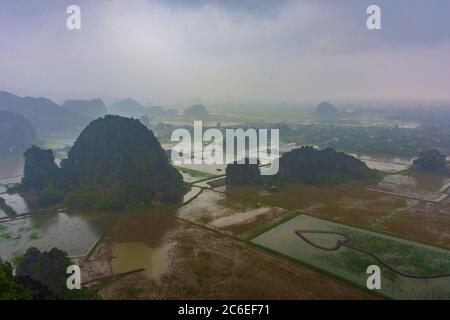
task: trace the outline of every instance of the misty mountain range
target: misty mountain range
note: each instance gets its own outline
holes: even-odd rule
[[[68,100],[60,105],[45,97],[23,97],[4,91],[0,91],[0,110],[9,111],[24,117],[29,121],[39,134],[58,133],[78,134],[91,121],[108,113],[122,116],[139,118],[143,115],[160,116],[177,115],[176,109],[165,109],[159,106],[145,107],[138,102],[130,98],[115,103],[107,108],[103,101],[99,98],[88,100]]]

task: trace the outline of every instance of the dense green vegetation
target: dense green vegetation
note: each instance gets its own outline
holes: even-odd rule
[[[447,160],[445,155],[435,149],[430,149],[420,153],[419,158],[415,159],[413,163],[414,167],[421,171],[425,172],[434,173],[445,173],[448,171],[447,166]]]
[[[35,129],[26,118],[21,115],[8,111],[0,111],[0,156],[21,153],[33,144],[36,143],[37,138]]]
[[[32,293],[18,282],[16,278],[13,275],[13,268],[10,262],[4,261],[0,257],[0,300],[30,300],[32,297]]]
[[[226,168],[226,181],[227,185],[254,185],[260,183],[260,169],[258,164],[250,164],[249,159],[245,158],[245,163],[241,164],[237,163],[237,160],[233,163],[228,164]]]
[[[69,151],[68,158],[63,160],[60,170],[54,162],[53,154],[48,150],[43,150],[33,147],[25,153],[25,175],[22,182],[23,191],[39,192],[40,203],[50,204],[63,198],[68,206],[79,208],[93,208],[111,210],[121,210],[128,206],[147,205],[160,201],[167,202],[181,200],[185,187],[180,173],[170,165],[165,153],[151,131],[141,124],[139,120],[109,115],[93,121],[85,128]]]
[[[34,190],[35,191],[42,191],[44,188],[53,187],[58,180],[59,173],[59,169],[54,160],[53,150],[44,150],[32,145],[24,154],[25,161],[24,170],[24,176],[22,180],[22,188],[26,191]]]
[[[311,147],[302,147],[286,153],[280,158],[279,171],[275,178],[276,182],[298,183],[314,185],[328,185],[341,183],[352,180],[358,180],[374,178],[376,176],[375,172],[370,169],[361,161],[356,158],[341,152],[337,152],[333,149],[329,148],[322,150],[318,150]]]
[[[290,142],[298,142],[302,144],[314,144],[324,148],[329,147],[344,151],[351,151],[372,154],[380,154],[412,157],[417,155],[423,150],[435,148],[450,152],[450,126],[422,126],[414,129],[397,127],[355,126],[319,125],[297,125],[275,124],[272,126],[280,129],[280,136],[283,141]]]
[[[65,193],[63,189],[62,173],[55,162],[52,150],[44,150],[32,145],[24,154],[25,161],[24,170],[24,175],[19,191],[23,192],[27,194],[31,204],[34,206],[43,207],[49,206],[59,202],[64,198]]]
[[[51,296],[50,292],[60,299],[79,299],[85,297],[85,292],[82,290],[69,290],[67,287],[67,267],[73,264],[69,258],[68,259],[67,253],[61,250],[54,248],[47,252],[40,252],[37,248],[31,247],[26,252],[24,256],[19,261],[16,267],[16,273],[18,277],[23,277],[32,287],[39,290],[41,295],[46,290],[45,287],[49,288],[47,296]],[[44,286],[39,287],[36,282],[40,283]],[[26,280],[25,276],[35,281]]]
[[[92,119],[103,116],[108,112],[104,103],[101,99],[93,99],[91,100],[68,100],[64,102],[63,107],[73,112]]]

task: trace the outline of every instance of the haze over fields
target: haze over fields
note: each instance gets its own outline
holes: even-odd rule
[[[81,7],[82,27],[78,32],[66,29],[66,9],[73,1],[18,1],[3,2],[0,12],[0,88],[23,95],[46,96],[60,103],[67,99],[100,97],[109,103],[128,97],[156,105],[172,105],[201,102],[211,106],[232,103],[268,103],[335,100],[369,99],[450,100],[448,85],[450,79],[450,1],[376,1],[381,8],[382,30],[369,31],[366,27],[366,9],[373,1],[246,1],[183,1],[179,0],[161,1],[75,1]]]

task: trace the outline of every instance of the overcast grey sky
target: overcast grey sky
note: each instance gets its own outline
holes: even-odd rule
[[[52,1],[0,0],[0,88],[31,95],[47,95],[54,98],[94,97],[109,98],[132,97],[144,102],[164,105],[181,103],[197,97],[207,104],[224,104],[231,102],[259,101],[264,102],[352,99],[399,99],[450,100],[450,0],[405,0],[373,1],[357,0],[338,1],[312,0],[306,1],[242,0],[220,1],[193,0],[174,0],[160,1],[142,0]],[[369,4],[379,4],[382,11],[382,30],[369,31],[366,27],[366,9]],[[81,7],[82,28],[79,32],[66,30],[66,7],[75,3]]]

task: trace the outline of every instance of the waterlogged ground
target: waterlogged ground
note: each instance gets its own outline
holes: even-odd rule
[[[222,192],[202,189],[194,186],[185,197],[187,204],[178,209],[161,207],[123,214],[95,248],[92,253],[82,265],[83,283],[92,282],[88,285],[105,299],[204,298],[271,298],[312,299],[335,298],[373,298],[372,294],[341,281],[248,244],[244,241],[267,231],[298,214],[297,210],[307,210],[316,215],[350,224],[381,230],[413,205],[412,200],[365,190],[368,185],[374,185],[376,182],[359,182],[330,187],[287,186],[279,192],[270,193],[259,187],[221,188]],[[443,223],[442,214],[438,218],[439,222],[427,231],[423,224],[414,223],[416,216],[407,217],[419,230],[418,234],[410,225],[407,229],[415,231],[408,236],[427,235],[429,240],[445,243],[445,239],[435,237],[446,235],[442,230],[449,224]],[[391,178],[395,182],[412,182],[410,178]],[[406,235],[406,230],[388,229],[392,233]],[[440,186],[432,179],[429,185],[434,188]],[[350,263],[349,272],[354,272]],[[422,187],[421,182],[413,182]],[[349,263],[342,259],[341,264]]]
[[[112,250],[112,272],[115,274],[121,274],[137,270],[144,269],[143,271],[150,279],[159,280],[163,275],[167,273],[169,265],[168,255],[171,245],[164,245],[153,248],[144,243],[138,242],[121,242],[113,245]]]
[[[18,215],[23,214],[30,212],[30,209],[27,203],[24,198],[20,195],[18,194],[14,194],[2,193],[1,192],[0,197],[4,199],[6,204],[14,210]],[[2,213],[6,216],[7,216],[0,208],[0,218]]]
[[[402,195],[387,194],[368,190],[376,187],[379,182],[375,181],[346,183],[334,186],[314,187],[315,186],[293,185],[283,186],[279,192],[268,192],[258,187],[235,187],[226,191],[235,196],[253,200],[267,205],[285,208],[292,211],[308,213],[317,217],[363,228],[390,234],[404,238],[450,249],[450,201],[449,196],[440,202],[423,201],[406,197]],[[425,190],[442,193],[443,189],[448,185],[448,179],[443,177],[431,175],[422,175],[406,176],[397,175],[385,177],[385,181],[398,184],[398,190],[404,189],[400,182]],[[448,188],[443,193],[449,193]]]
[[[155,209],[129,213],[120,218],[118,222],[105,236],[92,253],[82,269],[84,274],[87,267],[93,276],[104,278],[90,284],[91,290],[96,291],[103,299],[372,299],[376,297],[367,292],[332,277],[295,263],[281,257],[274,256],[262,250],[218,233],[179,219],[169,212]],[[142,267],[146,270],[122,274],[120,272]],[[117,273],[113,275],[107,266],[110,260]],[[119,260],[124,262],[124,268],[119,270]],[[105,272],[95,274],[95,267]]]
[[[225,193],[209,190],[205,190],[196,198],[193,201],[177,210],[176,215],[183,219],[215,229],[230,235],[245,238],[251,237],[251,235],[292,215],[288,210],[265,205],[254,201],[248,200]]]
[[[210,191],[206,182],[194,183],[210,176],[224,174],[215,170],[201,173],[184,168],[184,181],[195,184],[184,197],[185,205],[179,208],[161,206],[114,215],[94,212],[74,214],[59,212],[36,213],[14,220],[0,222],[0,256],[13,259],[32,245],[46,251],[55,246],[67,251],[72,256],[84,256],[101,239],[88,257],[81,259],[83,283],[87,283],[104,298],[122,299],[185,298],[223,298],[312,299],[364,299],[375,298],[372,294],[338,279],[274,254],[251,244],[246,241],[271,230],[303,212],[325,219],[391,234],[444,247],[450,248],[450,202],[449,198],[437,203],[409,198],[404,195],[385,194],[367,189],[378,185],[379,181],[353,182],[331,187],[285,186],[278,192],[268,192],[262,187],[221,187]],[[396,185],[400,191],[404,186],[447,194],[449,181],[435,176],[420,176],[390,175],[382,182]],[[335,264],[353,273],[351,259],[345,254]],[[8,203],[23,214],[28,209],[17,199]],[[351,281],[356,281],[347,274],[336,274]],[[404,258],[390,255],[396,262]],[[360,257],[356,261],[369,262]],[[362,235],[354,234],[355,239]]]
[[[377,156],[373,155],[359,154],[350,154],[356,157],[365,163],[369,168],[387,172],[393,173],[405,170],[411,166],[413,159],[409,158],[408,159],[404,158],[384,156],[379,155]]]
[[[24,161],[23,157],[21,156],[0,157],[0,184],[14,183],[19,182],[23,173],[23,169]]]
[[[22,254],[30,247],[36,247],[46,252],[55,246],[67,252],[69,256],[84,256],[99,239],[115,219],[115,215],[110,213],[100,213],[92,212],[72,214],[63,212],[47,212],[45,213],[34,213],[34,214],[7,221],[0,222],[0,255],[3,259],[14,260],[14,258]]]
[[[336,251],[325,251],[312,246],[304,241],[293,232],[297,230],[310,230],[333,231],[343,233],[351,238],[351,245],[367,250],[381,257],[390,264],[403,272],[422,275],[429,275],[443,273],[450,273],[450,251],[400,239],[319,219],[305,215],[300,215],[288,221],[253,239],[252,242],[319,268],[362,286],[366,285],[367,276],[366,271],[367,267],[374,264],[380,266],[382,274],[381,281],[381,292],[389,296],[400,299],[450,299],[450,277],[434,279],[418,279],[408,278],[394,273],[366,254],[342,247]],[[329,247],[336,245],[339,236],[335,235],[311,234],[304,234],[308,239],[322,246]]]

